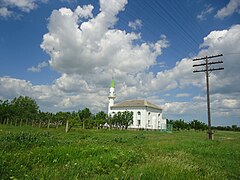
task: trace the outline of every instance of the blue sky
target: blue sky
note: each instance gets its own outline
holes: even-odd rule
[[[215,60],[224,60],[225,71],[212,73],[210,78],[211,84],[212,116],[214,125],[225,125],[240,124],[240,105],[239,101],[240,89],[238,83],[240,76],[239,71],[240,41],[240,0],[232,0],[211,1],[203,0],[193,1],[185,0],[181,1],[173,0],[168,1],[146,0],[139,1],[129,0],[94,0],[71,1],[63,0],[0,0],[0,99],[10,99],[20,95],[28,95],[35,99],[43,111],[71,111],[89,107],[94,113],[102,110],[106,111],[108,89],[112,76],[116,82],[117,102],[129,99],[147,99],[163,107],[165,117],[171,119],[184,119],[188,121],[196,119],[206,122],[206,112],[205,83],[204,74],[192,74],[192,58],[223,53],[223,57]]]

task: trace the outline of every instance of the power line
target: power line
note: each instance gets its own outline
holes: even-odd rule
[[[169,12],[165,7],[161,5],[162,4],[158,2],[160,1],[154,0],[155,3],[169,16],[173,21],[182,31],[183,33],[184,31],[185,35],[187,35],[192,41],[193,42],[198,46],[200,44],[192,37],[193,36],[189,34],[181,24],[177,21],[175,17],[170,14],[172,13],[169,13]]]
[[[160,29],[164,30],[164,26],[168,27],[167,31],[168,33],[171,32],[171,34],[176,34],[176,29],[179,29],[179,27],[175,25],[173,24],[175,24],[172,19],[170,19],[168,15],[163,11],[159,11],[158,5],[153,1],[152,3],[148,1],[134,1],[139,5],[137,6],[141,6],[141,8],[143,11],[144,12],[146,11],[146,7],[150,8],[152,12],[151,11],[152,16],[149,16],[148,14],[150,13],[147,13],[148,17],[149,21],[148,19],[147,23],[150,23],[151,20],[151,22],[150,26],[154,24],[158,24],[159,25],[158,30],[159,32],[159,27],[163,27]],[[194,52],[195,50],[192,45],[193,44],[189,42],[189,39],[185,38],[186,33],[182,35],[177,37],[177,38],[181,39],[181,40],[187,48]],[[186,53],[180,52],[182,50],[175,48],[175,49],[176,52],[173,53],[179,52],[177,53],[182,55]],[[161,21],[164,21],[164,24],[161,23]],[[180,33],[182,33],[182,31],[177,31]],[[157,18],[153,16],[153,15],[157,16]]]
[[[210,103],[209,80],[209,71],[223,70],[225,68],[209,68],[210,65],[219,64],[224,62],[222,61],[215,61],[209,62],[209,58],[210,59],[214,58],[219,57],[224,55],[220,54],[219,55],[209,56],[198,58],[193,59],[193,61],[200,61],[204,60],[206,62],[199,64],[194,64],[193,67],[197,67],[202,66],[204,67],[204,69],[198,70],[194,70],[193,73],[200,72],[205,72],[206,76],[207,95],[207,104],[208,122],[208,136],[209,140],[213,140],[213,133],[211,129],[211,120]]]

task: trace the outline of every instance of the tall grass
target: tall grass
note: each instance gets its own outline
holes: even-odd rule
[[[215,132],[215,141],[209,141],[205,132],[179,132],[167,133],[155,131],[134,131],[102,130],[90,130],[74,129],[68,133],[64,133],[64,129],[42,129],[26,127],[20,127],[6,126],[0,125],[0,179],[240,179],[240,133],[236,132]]]

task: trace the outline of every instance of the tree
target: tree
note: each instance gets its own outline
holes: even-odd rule
[[[191,129],[200,130],[206,130],[208,128],[206,124],[197,120],[194,120],[190,122],[189,125]]]
[[[174,128],[178,130],[183,129],[187,129],[188,128],[188,124],[184,122],[185,121],[181,119],[179,120],[174,121],[173,125],[173,129]]]
[[[91,117],[92,115],[91,110],[90,112],[89,108],[84,108],[84,109],[78,112],[79,113],[79,117],[81,120],[86,119]]]
[[[90,119],[92,115],[91,111],[87,108],[84,108],[84,109],[78,112],[80,120],[82,122],[82,126],[84,130],[85,128],[85,121]]]
[[[39,107],[35,101],[29,97],[25,96],[26,97],[21,96],[17,98],[14,98],[11,102],[13,106],[13,108],[15,112],[15,117],[16,119],[20,119],[20,125],[22,125],[22,121],[25,120],[27,125],[28,121],[29,120],[33,120],[33,119],[38,112]]]
[[[129,126],[133,123],[133,112],[125,111],[122,113],[122,123],[126,130],[128,127]]]
[[[72,116],[68,117],[68,119],[66,121],[66,126],[65,131],[68,132],[69,132],[74,125],[76,125],[78,118],[78,116]]]
[[[11,107],[11,103],[7,100],[4,101],[0,100],[0,120],[2,124],[8,124],[9,119],[12,118],[13,115]]]
[[[107,116],[107,114],[103,111],[101,111],[96,114],[95,119],[101,121],[105,121]]]
[[[56,126],[57,129],[59,125],[61,125],[66,122],[66,121],[70,115],[70,113],[63,112],[59,111],[61,112],[57,112],[55,116]]]
[[[127,129],[129,125],[131,125],[133,121],[133,112],[125,111],[123,112],[119,112],[113,116],[112,120],[112,124],[117,127],[119,127]]]

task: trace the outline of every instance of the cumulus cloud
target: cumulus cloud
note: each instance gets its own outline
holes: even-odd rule
[[[42,68],[49,66],[48,65],[48,63],[44,61],[40,63],[35,67],[33,66],[27,69],[28,71],[35,72],[41,72]]]
[[[134,30],[141,29],[141,28],[143,25],[141,20],[139,19],[134,20],[136,21],[130,21],[128,24],[128,26]]]
[[[50,64],[53,69],[65,74],[76,74],[81,75],[83,79],[96,79],[102,81],[110,80],[113,75],[121,79],[127,79],[130,73],[134,77],[139,76],[138,74],[147,70],[153,65],[157,63],[155,58],[162,54],[162,49],[168,47],[168,42],[166,36],[162,35],[159,40],[153,43],[147,42],[138,43],[141,39],[141,35],[136,33],[130,33],[114,28],[117,21],[117,15],[119,12],[124,10],[124,7],[127,2],[126,0],[116,1],[115,0],[109,1],[102,0],[100,3],[100,11],[94,18],[90,12],[94,8],[89,4],[86,9],[90,9],[87,17],[91,19],[78,21],[81,17],[79,9],[84,9],[79,6],[74,10],[66,8],[62,8],[58,10],[54,10],[49,18],[48,33],[44,35],[42,44],[41,45],[42,49],[51,56]],[[102,77],[98,77],[100,73]]]
[[[217,14],[214,16],[217,18],[222,19],[228,16],[231,16],[233,13],[238,12],[239,14],[240,0],[230,0],[228,4],[223,8],[217,11]]]
[[[208,54],[218,54],[222,53],[223,55],[224,56],[220,59],[224,61],[223,66],[225,68],[224,71],[218,72],[211,74],[211,78],[215,83],[212,84],[212,92],[215,93],[221,93],[225,94],[229,93],[240,92],[240,87],[239,83],[236,83],[240,77],[239,70],[240,66],[239,63],[239,59],[238,59],[240,51],[240,46],[238,46],[238,45],[240,41],[240,25],[235,25],[230,28],[226,30],[214,31],[212,31],[209,35],[204,38],[204,42],[201,47],[205,48],[199,52],[200,56]]]

